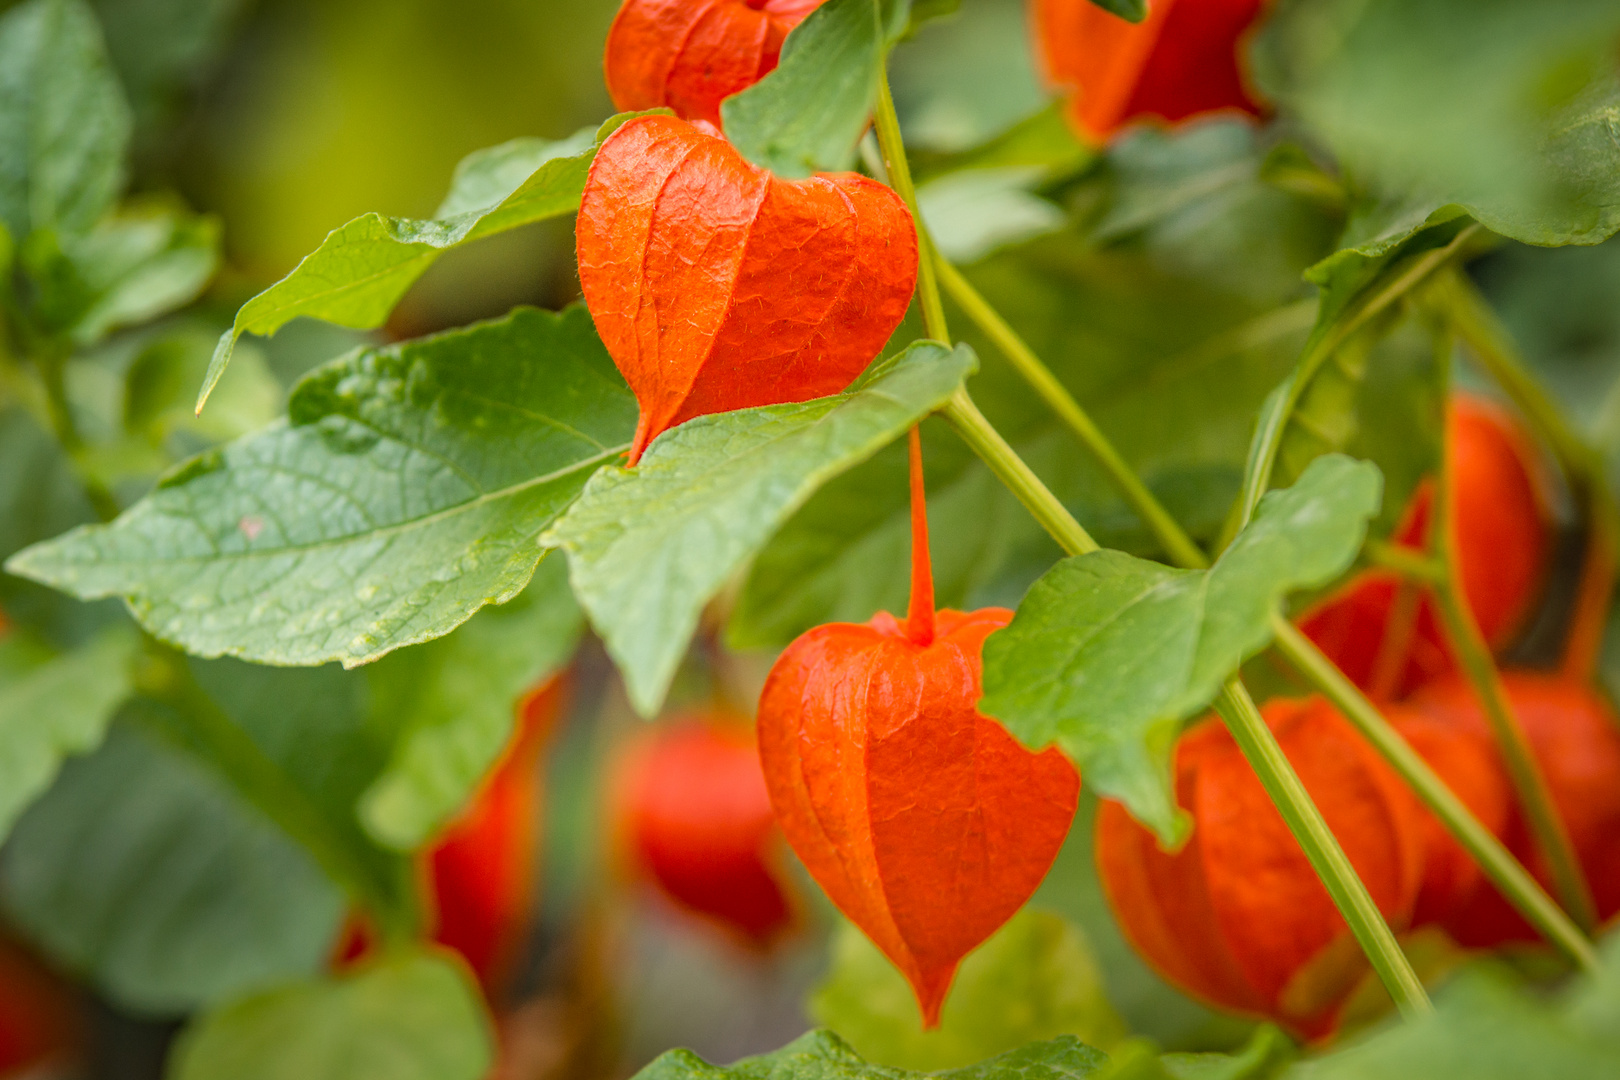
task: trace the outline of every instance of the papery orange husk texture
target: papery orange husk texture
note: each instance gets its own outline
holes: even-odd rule
[[[429,853],[428,864],[437,910],[435,940],[461,953],[478,976],[487,993],[497,997],[508,980],[528,932],[538,889],[539,833],[543,791],[540,758],[564,712],[568,696],[567,678],[550,677],[524,695],[516,705],[517,723],[508,744],[464,813],[444,831]]]
[[[961,958],[1013,915],[1042,881],[1066,836],[1077,804],[1080,777],[1057,749],[1032,754],[975,707],[981,693],[982,641],[1011,620],[1012,612],[997,608],[968,612],[933,610],[918,450],[913,433],[913,598],[905,623],[884,611],[865,624],[828,624],[810,630],[788,647],[771,671],[761,698],[758,721],[761,756],[775,814],[791,846],[830,898],[899,968],[915,991],[925,1028],[934,1026]]]
[[[591,168],[576,225],[579,272],[586,301],[601,339],[637,398],[641,413],[630,456],[633,465],[649,442],[666,429],[696,416],[756,406],[802,401],[839,392],[866,368],[904,317],[917,275],[917,236],[907,207],[889,187],[853,174],[820,174],[802,181],[783,180],[746,162],[729,143],[672,117],[656,116],[631,119],[602,144]]]
[[[1222,111],[1260,116],[1264,110],[1247,86],[1240,54],[1244,38],[1265,7],[1265,0],[1152,0],[1146,19],[1137,25],[1104,10],[1091,0],[1031,0],[1031,17],[1045,70],[1050,82],[1073,91],[1068,110],[1071,122],[1084,137],[1101,144],[1134,119],[1150,117],[1173,122]]]
[[[1555,675],[1510,671],[1502,674],[1505,688],[1590,886],[1599,916],[1606,921],[1620,914],[1620,721],[1611,705],[1597,692],[1578,681]],[[1538,941],[1539,935],[1488,882],[1442,924],[1464,946],[1487,948],[1515,941]],[[1490,728],[1476,694],[1464,678],[1453,676],[1423,689],[1409,704],[1437,722],[1490,738]],[[1516,804],[1503,841],[1546,887],[1551,887],[1551,872]]]
[[[1227,730],[1212,718],[1187,731],[1175,749],[1176,798],[1193,819],[1192,836],[1180,850],[1170,854],[1116,802],[1102,802],[1096,825],[1096,860],[1105,893],[1125,935],[1160,974],[1189,993],[1224,1009],[1273,1019],[1311,1039],[1332,1031],[1340,1008],[1368,970],[1353,937],[1305,855]],[[1423,837],[1417,802],[1374,752],[1324,699],[1271,700],[1262,715],[1383,915],[1397,931],[1408,925],[1422,880]]]
[[[745,720],[723,715],[693,714],[674,719],[632,750],[621,764],[615,794],[617,825],[634,866],[679,906],[716,922],[746,944],[764,948],[780,937],[795,924],[794,904],[778,863],[780,840],[752,731]]]
[[[719,127],[721,100],[749,87],[776,68],[785,36],[824,0],[625,0],[610,30],[604,54],[604,75],[614,103],[620,111],[641,111],[667,106],[683,119],[704,121]]]
[[[1448,408],[1446,438],[1452,473],[1454,550],[1465,599],[1484,636],[1498,651],[1514,641],[1534,607],[1546,575],[1551,547],[1550,511],[1543,490],[1547,466],[1533,441],[1511,415],[1492,402],[1469,395],[1456,395]],[[1364,572],[1302,616],[1299,626],[1350,678],[1376,698],[1398,700],[1456,668],[1434,601],[1414,594],[1403,624],[1396,600],[1401,585],[1395,573],[1373,570]],[[1434,487],[1426,481],[1414,494],[1391,540],[1401,546],[1420,550],[1426,545]]]

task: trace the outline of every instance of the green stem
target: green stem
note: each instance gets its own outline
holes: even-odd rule
[[[1443,623],[1463,669],[1480,700],[1535,841],[1548,860],[1557,894],[1568,912],[1584,931],[1590,932],[1597,922],[1594,903],[1565,825],[1552,800],[1548,786],[1517,718],[1487,644],[1461,593],[1453,558],[1445,559],[1452,572],[1434,590]]]
[[[234,789],[312,856],[328,875],[375,918],[380,931],[390,941],[413,940],[419,928],[409,867],[403,860],[362,858],[352,843],[336,833],[324,814],[286,774],[197,684],[181,654],[154,639],[147,638],[147,658],[137,682],[144,694],[171,707],[175,720],[174,735],[228,779]]]
[[[1589,940],[1508,850],[1454,794],[1356,686],[1294,625],[1279,613],[1273,615],[1272,626],[1278,651],[1347,717],[1467,851],[1506,898],[1555,946],[1580,968],[1595,972],[1598,958]]]
[[[1348,338],[1452,259],[1480,229],[1477,223],[1464,228],[1447,246],[1426,252],[1396,273],[1391,274],[1385,284],[1368,288],[1361,297],[1351,302],[1325,330],[1313,335],[1290,380],[1278,415],[1253,453],[1236,513],[1232,515],[1221,548],[1247,523],[1259,501],[1269,487],[1277,455],[1289,426],[1288,420],[1317,371]]]
[[[1433,1012],[1426,993],[1382,915],[1304,787],[1242,683],[1235,676],[1228,681],[1215,707],[1298,842],[1403,1016],[1413,1019]]]
[[[1412,548],[1370,538],[1364,544],[1363,553],[1373,564],[1425,585],[1436,586],[1444,583],[1448,573],[1441,561]]]
[[[919,257],[917,290],[923,312],[925,328],[932,339],[948,344],[951,340],[935,273],[933,249],[920,211],[888,79],[885,65],[880,65],[878,79],[878,99],[874,117],[874,124],[891,186],[901,197],[911,214],[916,231]]]
[[[1026,343],[953,265],[936,253],[935,260],[941,282],[958,306],[995,344],[1036,393],[1071,430],[1102,467],[1125,499],[1152,531],[1174,563],[1187,568],[1202,568],[1210,565],[1204,553],[1160,503],[1081,406]]]

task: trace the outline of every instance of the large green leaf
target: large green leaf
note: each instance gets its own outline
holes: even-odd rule
[[[19,814],[50,785],[65,758],[93,750],[101,741],[113,714],[130,692],[130,667],[136,638],[126,626],[112,628],[85,645],[64,654],[23,655],[34,652],[18,632],[0,636],[0,837],[7,833]]]
[[[141,1012],[176,1014],[281,980],[315,973],[325,964],[345,907],[341,896],[306,855],[190,757],[157,741],[139,727],[119,721],[95,754],[68,762],[55,786],[20,819],[0,859],[0,899],[10,920],[66,967],[85,976],[112,999]]]
[[[44,332],[67,336],[79,347],[92,344],[114,329],[148,321],[193,300],[213,275],[218,259],[219,229],[215,219],[195,216],[168,201],[152,199],[128,204],[119,213],[106,217],[85,233],[60,235],[52,231],[36,232],[23,251],[23,263],[35,286],[31,313]]]
[[[344,977],[281,987],[231,1004],[196,1020],[177,1043],[168,1075],[175,1080],[483,1080],[493,1061],[493,1040],[474,984],[461,963],[435,952],[412,951],[395,954]]]
[[[813,1031],[775,1052],[745,1059],[727,1067],[711,1065],[688,1050],[671,1050],[637,1073],[635,1080],[917,1080],[924,1076],[953,1080],[1079,1080],[1103,1068],[1107,1056],[1068,1036],[1025,1046],[974,1065],[944,1072],[920,1073],[868,1063],[831,1031]]]
[[[238,339],[243,332],[269,336],[296,317],[309,316],[350,328],[367,329],[381,325],[407,290],[445,251],[486,236],[576,211],[596,148],[630,115],[622,114],[605,122],[593,137],[588,130],[561,141],[520,140],[475,153],[458,168],[452,189],[434,220],[391,218],[371,212],[335,230],[288,275],[244,304],[217,346],[197,403],[200,410],[223,373]]]
[[[512,602],[482,611],[454,633],[435,642],[400,651],[364,669],[371,682],[374,712],[381,727],[397,733],[390,762],[365,793],[359,812],[369,833],[383,844],[403,851],[417,848],[461,807],[499,754],[512,732],[515,702],[524,691],[568,661],[580,637],[584,622],[569,590],[563,560],[544,560],[527,590]]]
[[[1337,455],[1316,458],[1293,487],[1266,494],[1254,519],[1208,571],[1177,570],[1108,550],[1065,560],[1035,584],[1010,625],[985,641],[983,709],[1032,748],[1056,743],[1075,759],[1092,791],[1123,801],[1135,816],[1171,842],[1181,829],[1169,780],[1170,747],[1181,721],[1209,704],[1226,678],[1270,640],[1269,620],[1286,591],[1326,583],[1345,569],[1359,552],[1368,518],[1379,510],[1381,481],[1375,467]]]
[[[1269,96],[1298,116],[1355,177],[1386,197],[1399,192],[1406,217],[1468,213],[1497,233],[1536,244],[1596,243],[1620,229],[1619,63],[1620,9],[1609,0],[1550,0],[1530,6],[1513,0],[1292,0],[1278,6],[1257,49],[1257,68]]]
[[[488,603],[503,603],[523,590],[544,552],[534,539],[575,497],[593,470],[627,449],[636,406],[599,341],[582,306],[558,314],[524,309],[504,319],[401,345],[360,350],[313,372],[293,391],[287,423],[192,460],[111,525],[85,527],[15,555],[6,568],[84,598],[120,595],[150,632],[199,656],[229,655],[274,664],[365,663],[394,649],[444,635]]]
[[[779,67],[749,88],[725,100],[720,107],[727,139],[751,162],[786,177],[801,178],[816,172],[849,168],[857,142],[868,126],[889,45],[908,24],[909,0],[828,0],[789,34],[782,48]]]
[[[1070,1034],[1090,1046],[1108,1050],[1124,1036],[1124,1026],[1104,995],[1101,973],[1080,928],[1049,912],[1026,909],[1018,914],[966,958],[954,982],[937,1030],[923,1032],[913,993],[904,978],[853,924],[842,923],[834,940],[832,970],[806,1004],[816,1022],[839,1032],[864,1058],[878,1064],[921,1070],[960,1067],[1032,1042]]]
[[[822,483],[864,460],[943,404],[977,363],[973,351],[961,345],[953,352],[936,343],[918,342],[899,355],[876,363],[843,394],[808,401],[699,417],[658,437],[635,469],[606,467],[591,479],[580,498],[541,540],[568,552],[573,590],[624,676],[632,702],[643,715],[655,714],[697,625],[701,609]]]
[[[30,0],[0,17],[0,221],[19,244],[35,230],[86,231],[110,209],[123,185],[123,165],[130,132],[130,112],[108,61],[96,17],[82,0]]]

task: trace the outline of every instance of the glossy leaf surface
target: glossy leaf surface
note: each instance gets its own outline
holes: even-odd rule
[[[1381,484],[1376,467],[1331,454],[1313,462],[1294,487],[1267,494],[1255,518],[1209,571],[1177,570],[1107,550],[1063,561],[1031,588],[1011,626],[985,643],[985,712],[1002,720],[1017,737],[1033,747],[1057,742],[1077,761],[1089,786],[1123,803],[1167,842],[1180,832],[1168,781],[1169,745],[1181,721],[1208,704],[1228,675],[1270,640],[1269,620],[1280,599],[1291,589],[1323,584],[1343,572],[1359,551],[1367,520],[1379,507]]]
[[[323,966],[342,915],[343,899],[304,852],[245,804],[209,769],[136,726],[118,723],[96,754],[69,762],[57,784],[19,820],[0,862],[0,900],[10,918],[68,969],[81,973],[118,1003],[143,1012],[178,1013],[292,977],[309,975]]]
[[[747,160],[782,177],[801,178],[820,171],[847,169],[852,164],[856,145],[869,123],[888,47],[907,25],[910,4],[905,0],[827,0],[790,34],[782,48],[779,66],[769,75],[720,106],[726,135]]]
[[[519,140],[475,153],[458,167],[453,187],[433,220],[390,218],[371,212],[335,230],[285,278],[245,303],[217,346],[199,397],[199,410],[213,390],[229,362],[236,341],[244,332],[270,336],[295,317],[307,316],[359,330],[381,325],[407,290],[445,251],[480,238],[575,211],[597,146],[624,118],[615,116],[593,136],[586,130],[561,141]]]
[[[191,461],[111,525],[80,529],[12,558],[7,568],[83,598],[122,595],[151,632],[200,656],[229,655],[274,664],[364,663],[396,648],[442,636],[486,604],[508,601],[524,588],[543,553],[534,538],[577,495],[589,474],[627,448],[634,405],[597,340],[583,308],[557,314],[523,309],[502,320],[392,347],[361,350],[312,372],[291,396],[288,422]]]
[[[461,965],[440,953],[407,950],[340,978],[290,985],[240,1000],[197,1019],[175,1047],[170,1075],[177,1080],[458,1080],[481,1080],[493,1062],[492,1037],[474,984]]]
[[[946,1080],[1080,1080],[1097,1072],[1107,1062],[1106,1056],[1068,1036],[1028,1045],[974,1065],[944,1072],[925,1074],[867,1063],[831,1031],[812,1031],[782,1049],[724,1067],[707,1063],[688,1050],[670,1050],[637,1074],[635,1080],[912,1080],[926,1075]]]
[[[972,350],[922,342],[872,368],[845,393],[807,402],[700,417],[666,433],[652,445],[635,470],[607,467],[589,481],[582,496],[542,539],[568,553],[573,591],[625,677],[632,702],[645,716],[655,714],[697,624],[702,607],[821,484],[870,456],[944,402],[977,363]]]

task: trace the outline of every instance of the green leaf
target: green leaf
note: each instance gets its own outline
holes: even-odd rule
[[[51,785],[65,757],[90,752],[101,742],[113,714],[130,692],[130,666],[136,638],[126,627],[116,627],[72,652],[19,664],[12,662],[26,646],[17,632],[0,637],[0,797],[0,837],[10,830],[18,815]]]
[[[522,309],[503,319],[397,346],[360,350],[314,371],[293,391],[287,423],[192,460],[111,525],[82,528],[13,556],[6,568],[85,599],[119,595],[151,633],[202,657],[230,655],[263,663],[309,665],[335,660],[354,666],[451,631],[487,603],[504,603],[523,590],[544,552],[534,539],[574,499],[594,469],[625,451],[635,424],[636,405],[597,338],[585,309],[576,306],[561,314]]]
[[[60,235],[51,230],[37,231],[23,250],[23,264],[37,287],[32,310],[38,324],[49,333],[65,335],[81,347],[95,343],[112,330],[149,321],[194,300],[215,272],[219,255],[219,224],[214,218],[194,216],[166,200],[150,199],[129,204],[85,233]]]
[[[827,0],[789,34],[783,46],[778,67],[754,85],[722,102],[721,111],[726,138],[750,161],[783,177],[801,178],[820,171],[847,169],[853,161],[856,144],[868,126],[887,50],[907,24],[908,0]]]
[[[580,498],[540,541],[567,551],[574,592],[625,678],[632,703],[645,717],[656,713],[696,627],[702,607],[820,485],[867,458],[943,404],[977,363],[973,351],[961,345],[953,352],[934,342],[918,342],[899,355],[876,363],[843,394],[808,401],[699,417],[659,436],[634,470],[607,466],[588,482]]]
[[[831,1031],[813,1031],[775,1052],[742,1060],[728,1067],[712,1066],[688,1050],[669,1050],[636,1075],[635,1080],[906,1080],[927,1076],[951,1080],[1077,1080],[1094,1074],[1106,1061],[1105,1055],[1067,1036],[1045,1042],[1032,1044],[966,1068],[925,1074],[868,1063]]]
[[[1062,102],[1053,102],[979,144],[960,150],[943,152],[922,150],[910,155],[915,178],[919,184],[963,170],[979,168],[1039,168],[1049,173],[1077,171],[1094,158],[1095,152],[1076,137],[1065,116]]]
[[[458,167],[452,189],[434,220],[390,218],[371,212],[335,230],[285,278],[245,303],[218,344],[198,399],[199,412],[228,365],[236,340],[245,332],[269,336],[293,319],[304,315],[358,330],[381,326],[405,292],[446,251],[483,237],[576,211],[597,146],[633,114],[621,114],[606,121],[591,138],[583,132],[557,142],[522,140],[475,153]]]
[[[1315,459],[1294,487],[1266,494],[1255,517],[1209,571],[1177,570],[1108,550],[1065,560],[1043,577],[1028,593],[1013,622],[985,642],[982,711],[1003,721],[1014,735],[1032,748],[1056,743],[1075,759],[1092,790],[1124,802],[1134,815],[1170,843],[1181,830],[1169,780],[1170,748],[1181,721],[1208,705],[1228,676],[1270,640],[1269,619],[1288,590],[1325,584],[1345,569],[1359,552],[1367,519],[1379,509],[1382,485],[1376,468],[1335,454]]]
[[[851,923],[842,923],[833,944],[832,972],[811,996],[806,1006],[816,1023],[836,1030],[868,1061],[900,1068],[931,1070],[966,1065],[1034,1041],[1070,1034],[1088,1045],[1107,1050],[1124,1036],[1123,1024],[1106,999],[1099,968],[1080,929],[1053,913],[1024,909],[966,958],[953,984],[938,1030],[923,1032],[910,986],[886,958]]]
[[[123,185],[123,168],[130,132],[130,112],[107,58],[96,16],[82,0],[30,0],[0,17],[0,221],[19,245],[36,229],[56,229],[65,233],[86,231],[111,208]]]
[[[493,1063],[493,1040],[476,988],[462,964],[442,954],[420,950],[394,954],[344,977],[286,986],[229,1005],[196,1020],[177,1043],[168,1075],[177,1080],[482,1080]]]
[[[1090,0],[1099,8],[1133,23],[1140,23],[1146,18],[1148,11],[1148,0]]]
[[[364,669],[371,681],[375,715],[382,726],[397,733],[390,763],[365,793],[359,811],[367,831],[382,844],[405,852],[421,846],[464,804],[506,744],[513,726],[514,704],[524,691],[568,662],[582,633],[583,618],[569,591],[563,559],[543,561],[526,592],[505,605],[485,609],[451,635],[431,643],[395,653]]]
[[[1615,52],[1620,35],[1620,10],[1609,0],[1553,0],[1529,6],[1510,0],[1290,0],[1273,13],[1257,49],[1257,72],[1266,91],[1339,157],[1341,164],[1383,199],[1400,192],[1412,215],[1467,213],[1500,234],[1536,244],[1597,243],[1620,229],[1620,69]]]
[[[20,819],[0,859],[0,899],[10,920],[65,967],[84,976],[124,1007],[146,1013],[175,1014],[281,980],[311,974],[323,968],[344,911],[343,899],[305,854],[190,757],[157,741],[135,725],[119,721],[95,754],[68,762],[54,787]]]

